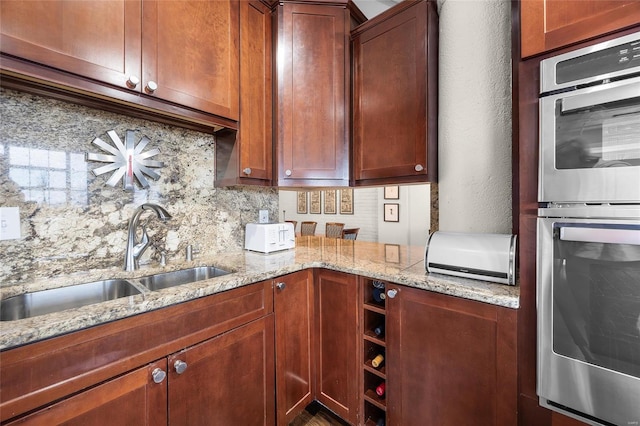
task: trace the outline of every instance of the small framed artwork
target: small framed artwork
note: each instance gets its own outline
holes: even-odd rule
[[[344,188],[340,190],[340,214],[354,214],[353,203],[353,199],[354,195],[353,188]]]
[[[396,263],[400,263],[400,245],[394,244],[386,244],[384,245],[385,253],[385,261],[387,262]]]
[[[305,191],[298,191],[297,194],[297,213],[300,214],[305,214],[308,212],[307,201],[307,192]]]
[[[393,186],[388,186],[384,187],[384,199],[399,199],[399,187],[400,186],[397,185]]]
[[[390,204],[386,203],[384,205],[384,221],[387,222],[399,222],[399,204],[394,203]]]
[[[335,189],[331,190],[324,190],[324,214],[337,214],[337,201],[336,197],[338,192]]]
[[[321,191],[319,190],[312,190],[314,191],[310,191],[309,200],[309,210],[311,214],[321,214]]]

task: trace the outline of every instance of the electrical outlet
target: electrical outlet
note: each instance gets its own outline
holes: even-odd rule
[[[19,207],[0,207],[0,240],[21,239],[20,226],[20,222]]]
[[[268,223],[269,221],[269,214],[268,210],[259,210],[259,223]]]

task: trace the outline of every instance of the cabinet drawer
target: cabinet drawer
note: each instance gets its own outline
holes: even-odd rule
[[[6,420],[65,396],[106,380],[194,344],[266,315],[273,311],[273,296],[270,282],[262,282],[151,312],[9,350],[0,353],[0,421]]]

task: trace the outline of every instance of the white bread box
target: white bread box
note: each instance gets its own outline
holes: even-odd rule
[[[245,249],[262,253],[268,253],[295,248],[295,234],[293,224],[288,222],[282,223],[249,223],[246,225],[245,240]]]
[[[431,273],[438,273],[494,282],[511,285],[515,285],[515,267],[516,235],[493,234],[443,232],[438,231],[431,234],[427,241],[425,251],[425,269]]]

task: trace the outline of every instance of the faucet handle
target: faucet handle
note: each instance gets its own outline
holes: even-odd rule
[[[193,256],[194,254],[198,254],[200,251],[199,249],[193,248],[194,247],[190,244],[189,243],[186,247],[185,252],[185,256],[187,261],[189,261],[193,260]]]

